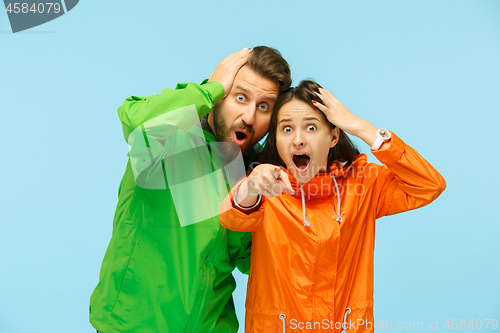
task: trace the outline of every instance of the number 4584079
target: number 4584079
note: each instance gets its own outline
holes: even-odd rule
[[[30,12],[35,13],[48,13],[52,12],[58,14],[61,9],[61,5],[58,3],[45,3],[42,2],[38,3],[33,3],[31,8],[28,3],[9,3],[5,10],[9,13],[23,13],[25,14]]]
[[[449,319],[445,322],[444,327],[448,329],[467,329],[465,328],[488,329],[491,321],[491,328],[493,329],[497,329],[498,327],[498,320],[496,319],[483,319],[471,320],[467,325],[467,321],[464,319],[452,319],[451,322],[451,326],[450,323],[450,319]],[[483,327],[483,320],[485,321],[485,325]]]

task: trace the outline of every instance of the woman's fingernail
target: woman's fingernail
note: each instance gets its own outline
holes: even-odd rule
[[[312,103],[314,104],[318,103],[314,100],[312,100]]]

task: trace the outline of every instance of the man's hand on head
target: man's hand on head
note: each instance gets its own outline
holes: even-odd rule
[[[231,54],[218,64],[213,72],[209,77],[209,81],[216,81],[222,84],[224,88],[224,97],[227,96],[233,84],[235,76],[239,70],[247,61],[251,50],[245,48],[241,50]]]

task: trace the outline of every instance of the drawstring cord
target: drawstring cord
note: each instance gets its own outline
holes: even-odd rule
[[[342,325],[343,330],[342,331],[341,333],[347,333],[347,328],[349,327],[347,321],[347,315],[351,313],[351,309],[348,307],[347,306],[344,316],[344,321]]]
[[[337,196],[337,210],[338,214],[332,217],[337,219],[335,220],[340,223],[344,221],[343,220],[342,216],[343,216],[345,212],[340,212],[341,208],[341,201],[339,187],[335,176],[333,176],[333,182],[334,180]],[[302,183],[300,183],[300,187],[302,200],[303,220],[303,225],[308,227],[311,226],[311,222],[307,221],[306,216],[305,197]]]
[[[280,314],[279,317],[282,321],[283,327],[283,333],[287,333],[285,331],[286,326],[285,319],[286,318],[285,314]]]
[[[333,218],[336,218],[336,221],[340,223],[344,221],[343,220],[342,216],[343,216],[345,212],[341,212],[340,214],[341,207],[341,203],[340,194],[337,182],[336,181],[336,177],[334,176],[332,177],[334,181],[337,194],[338,208],[337,210],[338,214],[333,216]]]
[[[304,193],[303,189],[303,185],[304,184],[300,183],[301,194],[302,198],[302,202],[303,218],[303,225],[308,227],[312,225],[311,224],[310,222],[306,220],[306,216],[305,201]]]

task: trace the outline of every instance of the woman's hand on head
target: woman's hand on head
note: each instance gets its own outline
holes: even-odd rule
[[[323,112],[329,121],[344,131],[361,139],[371,146],[375,142],[377,129],[373,124],[355,115],[351,112],[338,100],[328,91],[321,88],[319,88],[320,92],[318,96],[323,101],[324,105],[318,102],[313,101],[313,103],[319,110]]]
[[[280,195],[283,191],[285,191],[290,194],[295,194],[287,175],[279,166],[268,164],[261,164],[255,168],[247,178],[249,194],[254,195],[263,195],[270,198]]]
[[[324,113],[329,122],[330,122],[346,132],[352,135],[357,135],[360,124],[363,120],[351,112],[338,100],[328,91],[319,87],[320,93],[316,95],[323,101],[324,105],[320,103],[313,100],[313,104],[321,111]]]

